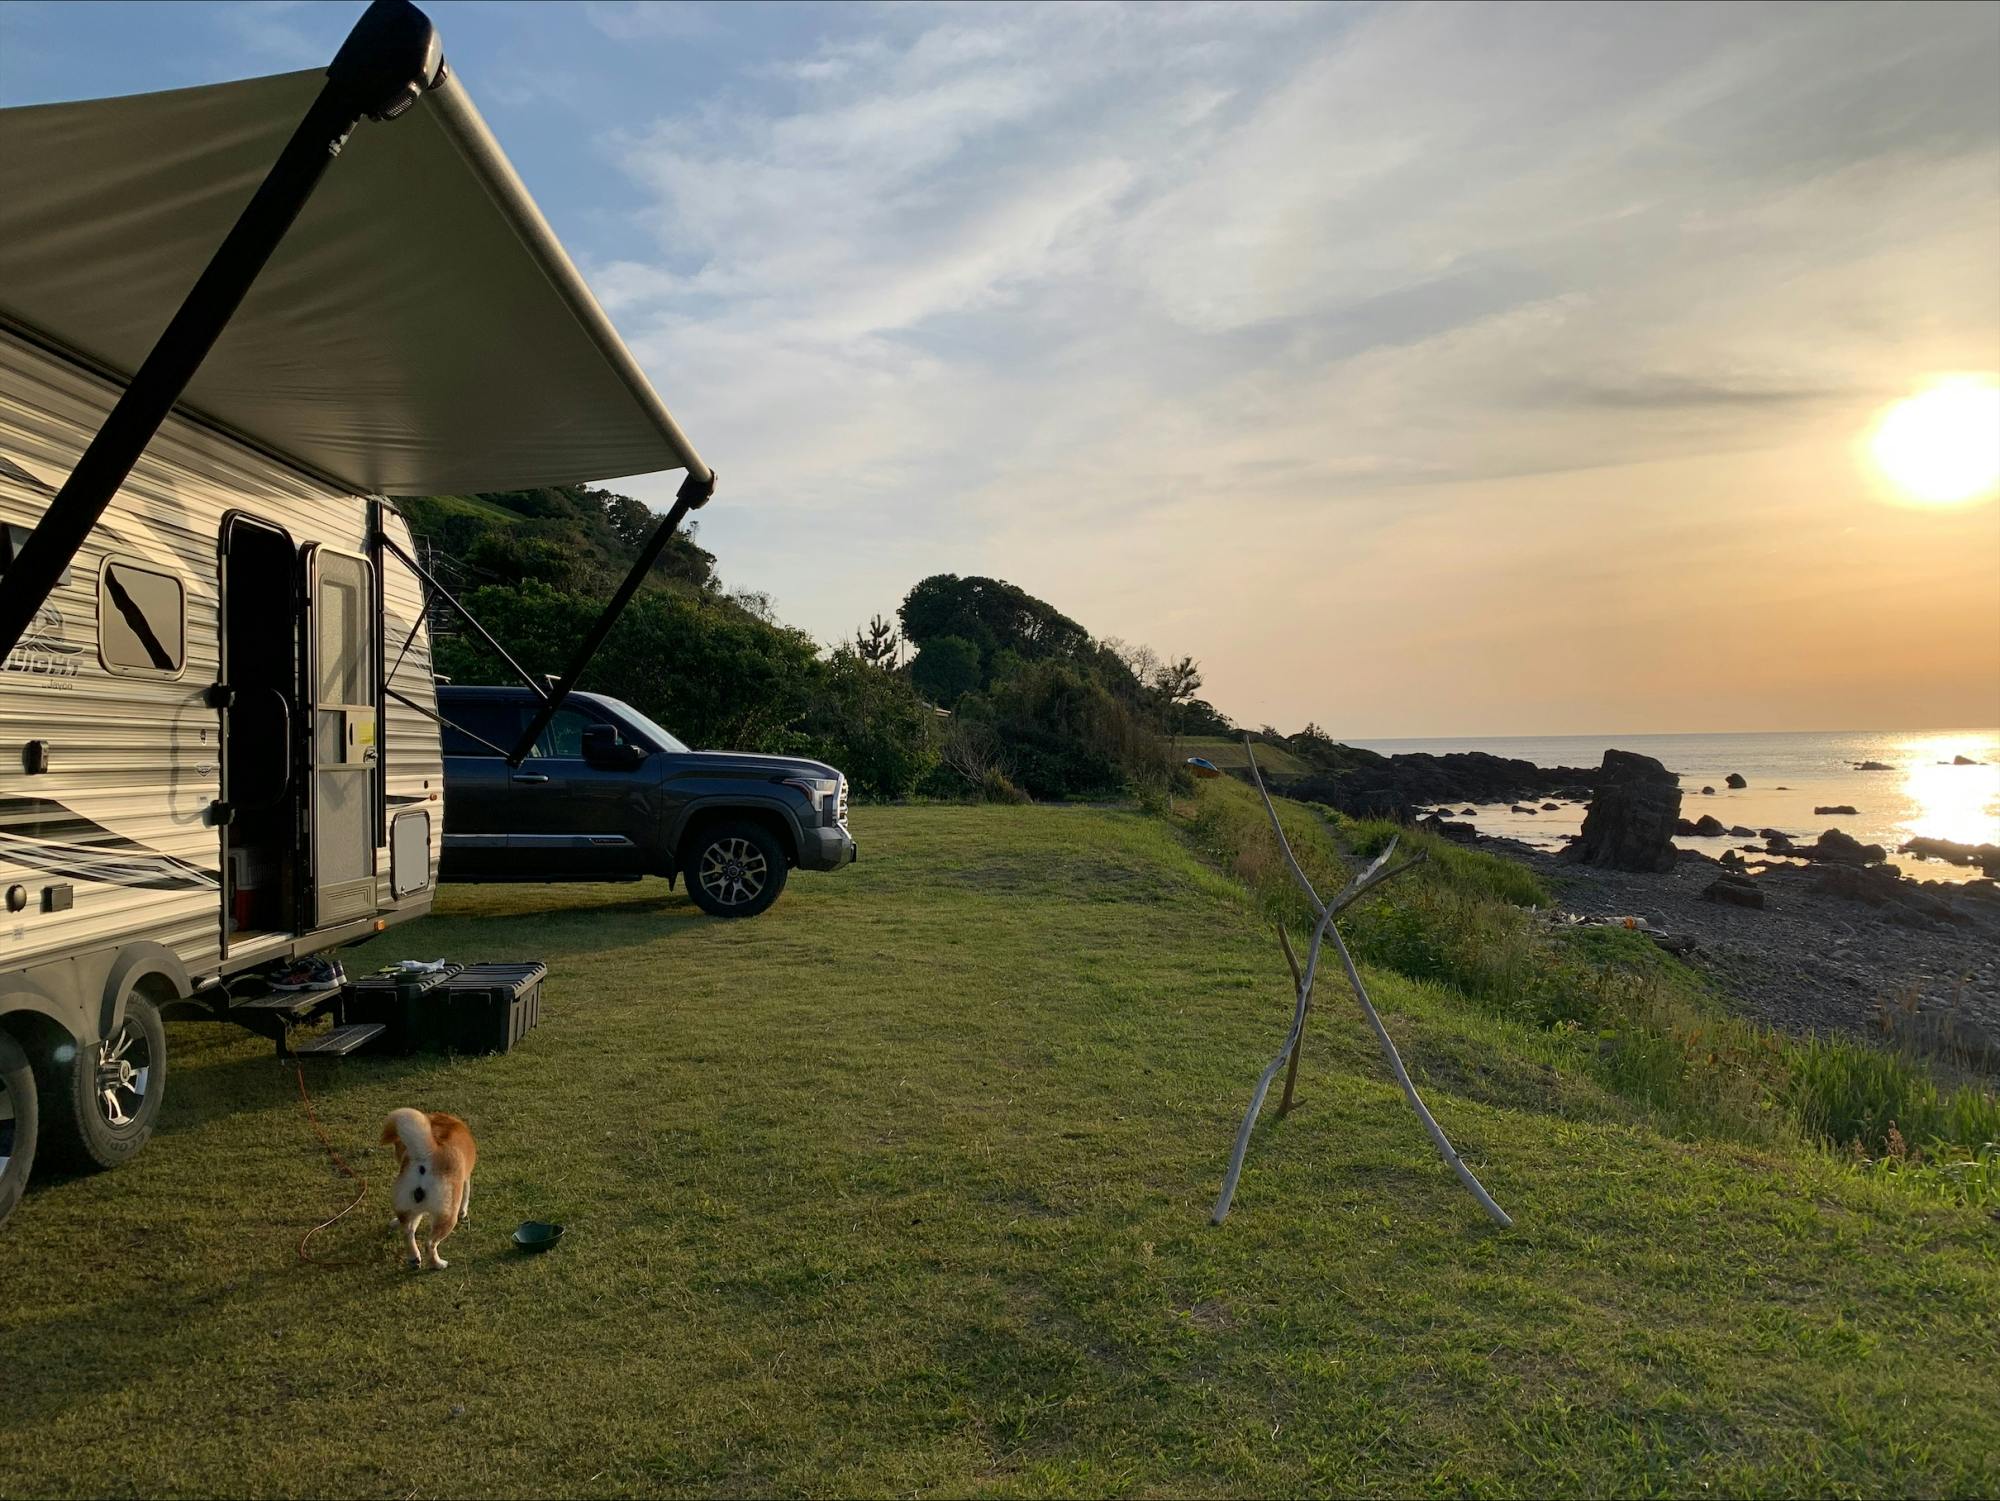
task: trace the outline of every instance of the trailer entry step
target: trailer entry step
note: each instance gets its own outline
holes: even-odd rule
[[[230,1010],[234,1011],[249,1010],[263,1010],[284,1012],[294,1016],[302,1016],[317,1006],[335,1000],[340,996],[342,987],[337,984],[311,990],[299,991],[276,991],[247,999],[231,998]]]
[[[345,1057],[387,1031],[382,1023],[357,1023],[336,1027],[327,1033],[291,1050],[297,1056]]]

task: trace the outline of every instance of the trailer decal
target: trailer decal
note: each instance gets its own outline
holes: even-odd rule
[[[86,819],[53,799],[0,797],[0,864],[14,863],[45,874],[96,883],[154,890],[219,889],[219,876],[177,858],[159,853]]]

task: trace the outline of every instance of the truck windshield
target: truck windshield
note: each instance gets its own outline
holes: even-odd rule
[[[623,701],[613,700],[617,714],[626,720],[629,726],[654,743],[657,749],[673,753],[686,753],[690,748],[675,736]]]

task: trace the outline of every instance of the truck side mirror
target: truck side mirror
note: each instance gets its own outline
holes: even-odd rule
[[[614,769],[628,769],[637,765],[644,759],[643,753],[636,747],[624,742],[614,726],[600,723],[585,727],[582,738],[582,755],[590,765]]]

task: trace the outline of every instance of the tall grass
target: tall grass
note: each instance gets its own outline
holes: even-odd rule
[[[1374,965],[1442,987],[1481,1009],[1571,1042],[1574,1062],[1678,1131],[1764,1141],[1805,1138],[1860,1160],[1894,1162],[1905,1177],[1924,1170],[1933,1189],[1978,1196],[2000,1180],[1990,1143],[2000,1142],[2000,1100],[1987,1088],[1941,1085],[1922,1058],[1841,1036],[1793,1037],[1732,1015],[1700,975],[1637,933],[1616,929],[1555,927],[1534,910],[1549,905],[1548,889],[1525,867],[1397,825],[1280,802],[1280,817],[1298,860],[1324,894],[1338,887],[1348,870],[1340,845],[1355,859],[1371,858],[1394,835],[1429,858],[1419,871],[1353,907],[1342,925],[1359,957]],[[1253,791],[1236,782],[1213,782],[1171,813],[1200,851],[1245,882],[1265,914],[1303,928],[1310,920]]]

